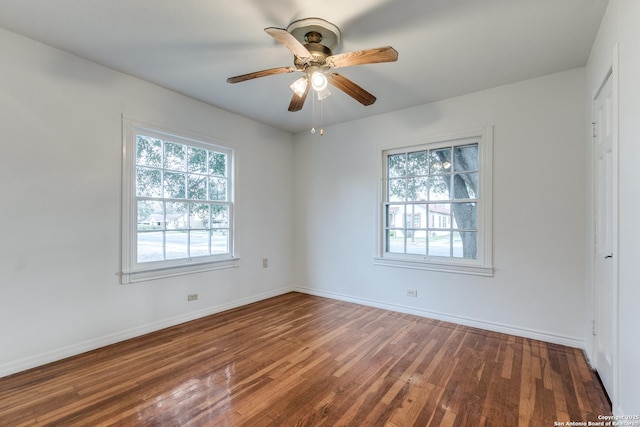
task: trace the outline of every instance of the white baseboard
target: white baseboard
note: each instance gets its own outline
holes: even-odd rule
[[[576,338],[529,329],[516,327],[493,322],[489,322],[470,318],[432,311],[367,299],[336,293],[298,286],[292,289],[298,292],[374,307],[444,321],[491,331],[563,345],[584,350],[585,345],[584,341]]]
[[[63,359],[119,342],[200,318],[263,300],[293,291],[292,287],[279,289],[239,299],[226,303],[187,313],[107,335],[56,349],[0,365],[0,378]]]

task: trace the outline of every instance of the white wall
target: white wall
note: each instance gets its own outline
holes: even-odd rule
[[[226,112],[5,31],[0,31],[0,240],[0,376],[1,376],[155,329],[287,291],[292,283],[292,187],[293,141],[292,135]],[[122,114],[227,141],[238,153],[237,206],[237,246],[241,267],[128,285],[119,285],[121,156]],[[187,293],[199,293],[199,301],[186,302]],[[262,257],[269,257],[269,268],[262,269]]]
[[[640,223],[637,216],[640,211],[640,127],[640,14],[640,3],[636,0],[610,0],[608,7],[586,68],[587,83],[586,106],[591,111],[593,93],[599,86],[613,62],[614,50],[617,45],[619,52],[619,238],[619,247],[614,256],[618,263],[619,272],[618,295],[618,319],[619,323],[618,348],[618,382],[613,398],[614,411],[618,414],[640,415],[640,340],[637,335],[640,324],[640,278]],[[589,273],[588,278],[589,287],[587,308],[592,309],[593,282]],[[588,334],[589,339],[586,349],[591,352],[593,343]],[[588,246],[589,261],[592,260],[593,247]],[[592,242],[593,238],[589,227],[588,242]],[[594,317],[590,316],[588,322]]]
[[[305,132],[295,136],[295,182],[296,217],[295,240],[296,267],[295,282],[299,289],[312,293],[395,309],[579,347],[584,346],[585,298],[585,166],[586,162],[585,141],[584,69],[581,68],[439,102],[328,128],[322,137]],[[379,178],[380,146],[401,146],[419,142],[423,138],[487,125],[494,125],[493,247],[495,274],[493,278],[375,266],[373,262],[376,238],[376,198]],[[406,297],[408,288],[418,289],[418,298]]]

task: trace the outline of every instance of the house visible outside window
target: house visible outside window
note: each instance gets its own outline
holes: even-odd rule
[[[224,267],[233,266],[233,151],[203,137],[196,139],[174,131],[168,131],[124,119],[123,190],[123,236],[122,283]]]
[[[420,145],[389,149],[382,152],[383,168],[380,225],[380,248],[376,262],[384,265],[484,275],[492,275],[491,256],[491,163],[492,135],[491,128],[484,128],[476,131],[464,132],[433,139]]]

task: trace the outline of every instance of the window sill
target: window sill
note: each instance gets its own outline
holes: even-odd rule
[[[195,263],[184,265],[157,267],[141,270],[130,271],[121,273],[121,284],[126,284],[146,281],[177,276],[216,270],[232,268],[238,267],[239,258],[228,258],[228,259]]]
[[[422,260],[418,259],[412,260],[408,259],[392,258],[374,257],[374,265],[389,267],[403,268],[442,272],[465,274],[489,277],[493,277],[493,267],[489,266],[474,265],[459,263],[446,263]]]

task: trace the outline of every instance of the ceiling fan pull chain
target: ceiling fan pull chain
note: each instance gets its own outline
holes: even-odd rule
[[[323,136],[324,132],[323,127],[323,101],[322,99],[318,102],[320,102],[320,136]]]
[[[311,134],[315,134],[316,133],[315,124],[315,97],[313,93],[311,97],[312,99],[312,123]]]

